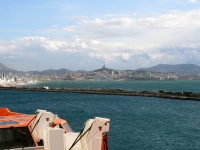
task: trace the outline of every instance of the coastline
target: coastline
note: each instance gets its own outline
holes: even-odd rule
[[[12,82],[4,83],[0,83],[0,87],[16,87],[21,85],[25,85],[29,84],[38,83],[38,81],[34,81],[30,80],[32,81],[26,81]]]

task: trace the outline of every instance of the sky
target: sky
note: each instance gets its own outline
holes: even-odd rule
[[[0,0],[0,62],[11,68],[22,71],[28,71],[66,68],[74,71],[79,70],[85,70],[90,71],[100,68],[105,64],[107,68],[119,70],[143,68],[154,66],[160,64],[184,64],[188,63],[193,64],[200,65],[200,0],[119,0],[40,0]]]

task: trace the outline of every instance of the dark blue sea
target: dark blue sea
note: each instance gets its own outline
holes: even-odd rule
[[[200,150],[200,102],[196,101],[162,99],[160,98],[138,97],[130,96],[108,95],[65,93],[59,93],[16,91],[0,91],[0,107],[7,107],[12,111],[20,112],[30,114],[34,113],[38,109],[45,109],[59,115],[62,118],[66,119],[73,129],[74,131],[78,132],[82,129],[83,125],[87,119],[97,117],[95,116],[110,118],[110,130],[108,134],[108,142],[110,150]],[[200,81],[125,81],[91,82],[53,82],[47,82],[25,85],[23,86],[36,87],[48,86],[50,88],[90,88],[115,89],[138,90],[152,90],[183,91],[200,92]]]

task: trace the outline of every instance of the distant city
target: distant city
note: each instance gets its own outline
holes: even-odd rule
[[[161,65],[161,64],[153,67],[147,68],[142,68],[135,70],[115,70],[107,68],[104,64],[102,68],[92,71],[72,71],[65,69],[56,70],[52,70],[52,69],[40,72],[38,71],[34,71],[24,72],[11,69],[5,66],[4,64],[0,63],[0,85],[3,86],[14,86],[16,85],[30,83],[44,81],[115,81],[138,80],[200,80],[200,67],[196,65],[192,64],[169,65]]]

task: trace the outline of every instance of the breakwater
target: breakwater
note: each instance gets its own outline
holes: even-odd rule
[[[190,100],[200,101],[200,93],[186,92],[185,91],[181,92],[165,91],[166,90],[154,91],[133,91],[118,89],[78,89],[60,88],[48,88],[50,89],[44,88],[37,88],[19,87],[0,87],[0,90],[11,90],[24,91],[28,91],[47,92],[61,92],[72,93],[76,93],[95,94],[100,94],[115,95],[134,96],[138,96],[153,97],[171,99]]]

